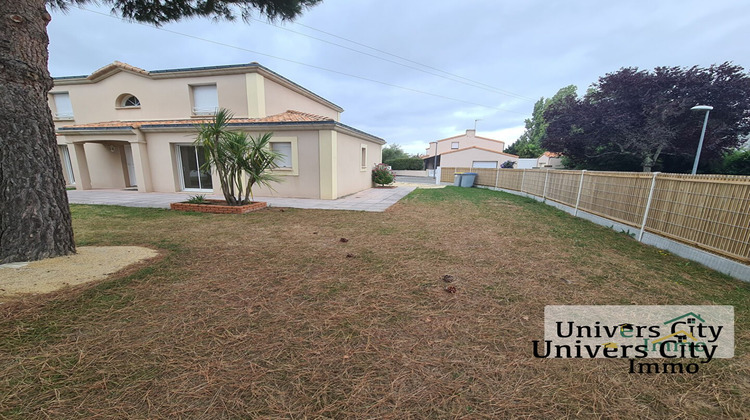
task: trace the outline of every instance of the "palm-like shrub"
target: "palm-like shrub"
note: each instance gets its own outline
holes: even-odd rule
[[[208,172],[212,167],[216,170],[224,197],[228,205],[243,205],[249,203],[252,199],[252,188],[257,185],[271,187],[271,183],[280,181],[280,179],[268,172],[276,167],[281,155],[270,148],[271,133],[262,134],[255,138],[246,133],[229,130],[229,123],[233,115],[229,110],[219,109],[211,121],[198,126],[199,132],[194,144],[203,147],[207,162],[200,168]]]

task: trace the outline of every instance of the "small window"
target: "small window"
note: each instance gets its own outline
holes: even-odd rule
[[[127,95],[123,100],[121,104],[122,107],[140,107],[140,102],[138,98],[132,95]]]
[[[293,165],[292,158],[292,142],[272,142],[271,147],[273,151],[278,153],[282,156],[277,160],[278,169],[292,169]]]
[[[451,149],[458,149],[459,147],[459,142],[452,142],[451,145]]]
[[[192,91],[193,107],[192,111],[194,115],[211,115],[215,114],[218,108],[218,104],[217,85],[200,85],[198,86],[191,86]]]
[[[69,150],[67,145],[58,145],[58,148],[60,155],[65,177],[65,180],[68,185],[75,185],[75,178],[71,160]]]
[[[367,162],[367,146],[365,145],[361,145],[361,159],[360,157],[361,165],[361,170],[367,170],[368,167]]]
[[[68,120],[74,118],[73,113],[72,105],[70,99],[69,93],[65,92],[60,93],[53,93],[52,95],[55,108],[55,117],[58,119],[64,119]]]

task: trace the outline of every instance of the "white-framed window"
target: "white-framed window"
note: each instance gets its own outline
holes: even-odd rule
[[[52,96],[55,108],[55,118],[62,120],[72,120],[74,117],[72,105],[69,94],[68,92],[57,92],[52,94]]]
[[[272,137],[269,143],[269,147],[274,151],[280,154],[281,158],[277,162],[277,167],[272,172],[276,175],[299,175],[298,150],[297,137]]]
[[[182,190],[186,191],[213,192],[211,171],[203,168],[206,161],[203,147],[186,144],[178,144],[176,147],[176,155],[180,181]]]
[[[215,114],[218,108],[218,101],[217,86],[214,84],[210,85],[191,85],[192,101],[192,113],[197,116],[210,115]]]
[[[368,160],[367,155],[367,145],[363,144],[361,144],[360,163],[361,172],[362,171],[366,171],[368,170],[368,166],[367,161]]]
[[[277,168],[282,169],[293,169],[292,156],[292,146],[291,142],[272,142],[271,145],[271,149],[279,154],[280,158],[276,161],[277,163]]]
[[[451,145],[451,149],[458,149],[459,147],[459,142],[452,142]]]
[[[125,95],[120,104],[121,107],[129,108],[133,108],[140,107],[141,105],[139,100],[136,96],[132,95]]]
[[[69,152],[67,145],[58,145],[58,148],[64,172],[69,185],[75,185],[75,178],[71,160]]]

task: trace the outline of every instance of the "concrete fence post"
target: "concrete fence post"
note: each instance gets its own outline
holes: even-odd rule
[[[638,237],[638,241],[642,243],[642,238],[644,233],[650,208],[652,202],[653,194],[655,187],[656,179],[659,173],[660,172],[654,172],[652,178],[650,189],[647,201],[643,216],[642,222],[640,230]]]
[[[500,187],[498,186],[499,180],[499,175],[501,168],[496,168],[496,173],[495,188],[497,189]]]
[[[543,191],[543,195],[542,197],[544,202],[546,202],[546,198],[548,189],[549,177],[549,169],[546,170],[544,186]]]
[[[522,180],[519,192],[523,192],[525,177],[525,175],[526,169],[521,169],[522,171]]]
[[[579,207],[582,190],[583,183],[586,170],[582,170],[579,185],[576,203],[575,206],[574,216],[577,216]]]

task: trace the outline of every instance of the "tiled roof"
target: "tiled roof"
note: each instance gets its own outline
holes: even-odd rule
[[[124,70],[129,71],[140,74],[148,75],[148,71],[119,61],[114,61],[114,62],[103,67],[93,72],[89,77],[91,79],[95,79],[101,75],[108,73],[117,68]]]
[[[133,121],[114,121],[72,125],[62,127],[63,130],[103,128],[101,129],[116,128],[140,128],[144,126],[166,126],[197,125],[210,122],[210,118],[193,118],[189,119],[161,120]],[[229,124],[233,125],[267,123],[282,123],[305,122],[335,122],[332,118],[291,110],[287,110],[286,112],[261,118],[234,118],[229,120]]]
[[[554,158],[562,156],[562,154],[557,152],[555,152],[545,151],[542,156],[546,156],[552,158]]]

